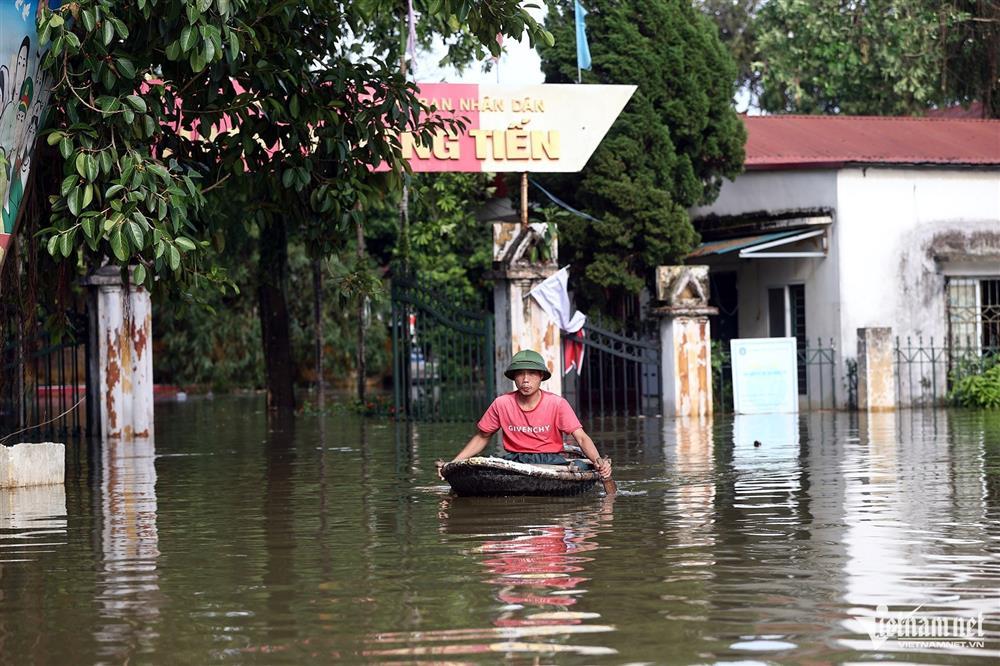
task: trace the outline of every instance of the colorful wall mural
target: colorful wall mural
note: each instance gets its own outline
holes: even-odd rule
[[[41,74],[40,67],[44,52],[39,51],[36,21],[41,5],[56,6],[61,3],[48,0],[0,0],[0,80],[0,265],[2,265],[22,202],[38,133],[43,127],[51,85]]]

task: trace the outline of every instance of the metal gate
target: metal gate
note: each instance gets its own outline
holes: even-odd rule
[[[493,318],[490,313],[462,303],[432,290],[413,277],[398,277],[393,279],[391,293],[391,322],[393,358],[394,414],[399,418],[419,420],[477,421],[494,397],[494,361]]]
[[[582,344],[584,350],[582,368],[572,370],[563,376],[563,393],[581,418],[628,415],[643,416],[659,415],[662,410],[661,348],[659,338],[644,339],[615,333],[588,322],[583,328],[584,336],[580,338],[569,335],[563,335],[563,345]]]
[[[92,434],[92,425],[87,417],[86,393],[88,364],[87,321],[85,316],[72,312],[67,314],[70,324],[63,338],[57,341],[44,333],[36,337],[26,337],[17,330],[13,318],[4,318],[4,343],[0,348],[0,439],[11,435],[9,443],[86,436]]]

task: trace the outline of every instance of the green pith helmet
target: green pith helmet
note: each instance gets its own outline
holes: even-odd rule
[[[522,350],[514,355],[503,375],[512,381],[516,372],[522,370],[533,370],[542,373],[542,381],[547,380],[551,377],[551,373],[548,369],[541,355],[535,351],[531,350]]]

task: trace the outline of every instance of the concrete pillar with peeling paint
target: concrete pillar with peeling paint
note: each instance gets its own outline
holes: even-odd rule
[[[894,411],[897,405],[896,388],[896,379],[894,369],[894,347],[892,337],[892,329],[888,327],[857,328],[858,344],[857,373],[858,381],[858,409],[862,411]]]
[[[663,407],[663,416],[706,417],[713,413],[710,327],[708,317],[719,312],[716,308],[708,306],[708,266],[662,266],[657,268],[656,277],[657,300],[661,304],[652,311],[661,317],[660,325]]]
[[[557,324],[546,314],[529,294],[532,289],[557,271],[557,243],[554,230],[546,239],[545,225],[533,224],[525,228],[519,223],[495,222],[493,226],[493,271],[491,275],[494,279],[495,374],[497,394],[511,391],[514,385],[502,375],[513,355],[524,349],[532,349],[540,353],[553,376],[541,385],[544,390],[557,394],[562,393],[561,356],[561,333]],[[537,255],[535,260],[530,259],[532,254]]]
[[[102,438],[127,440],[153,436],[153,387],[151,337],[151,305],[149,293],[140,286],[130,285],[127,295],[118,268],[106,266],[93,273],[85,282],[91,289],[92,324],[95,329],[91,337],[95,361],[90,372],[92,385],[87,388],[92,396],[96,390],[99,412],[96,416]]]

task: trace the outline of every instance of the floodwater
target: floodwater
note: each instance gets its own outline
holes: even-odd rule
[[[66,487],[23,489],[0,497],[0,664],[411,663],[826,663],[891,661],[947,664],[996,661],[1000,649],[1000,415],[950,411],[905,412],[861,418],[841,412],[717,420],[707,426],[654,419],[610,419],[587,427],[613,460],[621,492],[613,501],[599,493],[572,499],[452,499],[434,474],[434,460],[456,452],[471,426],[393,423],[350,416],[305,416],[269,426],[260,399],[236,398],[159,404],[155,445],[122,445],[69,451]],[[931,635],[913,639],[920,626]]]

